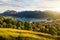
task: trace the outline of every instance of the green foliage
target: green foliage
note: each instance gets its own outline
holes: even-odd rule
[[[3,28],[3,25],[0,24],[0,28]]]
[[[18,27],[16,25],[12,25],[14,26],[12,27],[16,29]]]
[[[7,24],[7,28],[13,28],[13,25],[11,24]]]
[[[48,33],[54,35],[60,35],[60,28],[52,25],[46,25],[48,26],[44,25],[44,22],[24,22],[19,20],[15,20],[14,18],[7,16],[0,16],[0,28],[8,28],[21,29],[34,31],[37,31],[45,33]],[[48,22],[47,24],[49,24]]]
[[[24,25],[26,30],[32,30],[32,24],[29,22],[25,22],[25,24]]]
[[[42,32],[45,32],[45,26],[39,25],[38,24],[38,28],[41,30],[38,31]]]
[[[57,35],[57,31],[56,27],[52,26],[49,26],[48,29],[49,29],[49,33],[53,35]]]
[[[7,26],[6,22],[3,22],[3,27],[6,28],[6,24]]]

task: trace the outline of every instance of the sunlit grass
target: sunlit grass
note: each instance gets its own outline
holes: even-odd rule
[[[16,40],[18,39],[19,40],[21,39],[22,40],[55,40],[55,38],[59,37],[57,36],[53,36],[49,34],[38,32],[29,31],[25,30],[20,30],[8,28],[0,28],[0,37],[5,38],[7,39],[5,40],[10,40],[8,39],[13,40],[11,39]]]

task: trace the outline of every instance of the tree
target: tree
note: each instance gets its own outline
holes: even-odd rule
[[[26,27],[23,27],[27,30],[32,30],[32,23],[28,22],[25,22],[24,26]]]
[[[17,28],[24,29],[24,22],[20,21],[18,21],[17,24]]]
[[[57,30],[55,26],[50,26],[49,29],[49,33],[53,35],[57,35]]]
[[[13,25],[13,28],[16,29],[18,27],[15,25]]]
[[[0,24],[0,28],[3,28],[3,25]]]
[[[48,28],[47,28],[41,24],[39,24],[38,27],[40,30],[39,31],[41,32],[48,33]]]
[[[3,22],[3,27],[6,28],[6,24],[7,26],[6,22]]]
[[[10,22],[10,24],[7,24],[7,28],[13,28],[13,26]]]

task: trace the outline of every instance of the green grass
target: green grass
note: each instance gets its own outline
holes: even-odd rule
[[[0,40],[59,40],[60,37],[58,36],[56,36],[44,33],[38,32],[29,31],[25,30],[21,30],[8,28],[0,28]]]

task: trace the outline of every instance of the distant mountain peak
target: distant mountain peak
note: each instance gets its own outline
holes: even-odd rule
[[[7,13],[12,14],[16,14],[18,12],[14,10],[8,10],[3,13],[6,13],[9,14]]]

